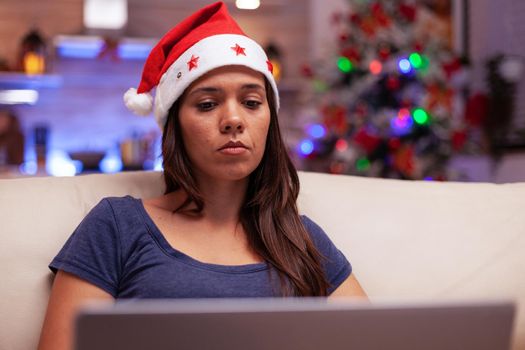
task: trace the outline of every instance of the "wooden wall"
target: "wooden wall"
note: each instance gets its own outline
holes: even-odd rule
[[[246,33],[264,46],[271,42],[279,45],[285,53],[287,71],[291,79],[298,76],[298,66],[305,61],[310,49],[309,1],[297,0],[278,1],[274,0],[255,11],[245,11],[237,10],[231,1],[227,1],[231,12]],[[14,65],[19,42],[31,27],[39,28],[44,36],[49,39],[59,34],[75,34],[90,33],[82,25],[83,0],[0,0],[0,57],[6,57],[10,64]],[[201,0],[192,1],[174,0],[128,0],[128,26],[119,35],[132,37],[159,38],[174,25],[201,6],[209,2]]]
[[[39,29],[45,37],[51,38],[59,34],[74,34],[81,33],[83,29],[82,16],[83,0],[0,0],[0,57],[5,57],[11,65],[15,65],[16,55],[20,41],[30,28],[35,27]]]

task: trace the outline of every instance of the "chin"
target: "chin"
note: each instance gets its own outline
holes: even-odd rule
[[[214,172],[210,172],[210,176],[221,180],[238,181],[242,180],[247,179],[256,168],[257,167],[237,166],[224,166]]]

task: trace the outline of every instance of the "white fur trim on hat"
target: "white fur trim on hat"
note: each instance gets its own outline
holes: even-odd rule
[[[268,67],[268,59],[263,49],[253,40],[246,36],[234,34],[219,34],[202,39],[187,50],[171,65],[161,78],[156,90],[154,112],[157,122],[162,129],[166,121],[169,110],[173,104],[183,93],[186,88],[194,81],[206,73],[216,68],[231,65],[240,65],[248,67],[263,74],[269,82],[275,95],[276,109],[279,109],[279,93],[272,73]],[[198,57],[197,67],[190,70],[188,64],[192,57]],[[236,53],[232,48],[238,45],[243,48],[245,55]]]
[[[151,113],[153,108],[153,98],[150,93],[142,93],[138,94],[136,88],[131,88],[126,91],[123,97],[125,105],[128,109],[136,114],[140,115],[145,116]]]

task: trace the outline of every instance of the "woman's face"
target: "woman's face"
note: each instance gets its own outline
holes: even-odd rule
[[[179,118],[184,145],[197,177],[201,182],[207,179],[226,180],[239,180],[247,178],[255,169],[259,165],[264,153],[270,120],[270,109],[266,98],[265,81],[262,74],[242,66],[226,66],[214,70],[204,75],[193,83],[186,91],[182,99],[179,112]]]

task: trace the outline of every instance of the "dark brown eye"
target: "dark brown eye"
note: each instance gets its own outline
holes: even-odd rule
[[[259,107],[262,103],[256,100],[248,100],[243,103],[249,108],[254,109],[255,109]]]
[[[202,102],[197,104],[197,108],[201,111],[208,111],[213,109],[217,104],[215,102],[211,102],[212,101],[208,102]]]

